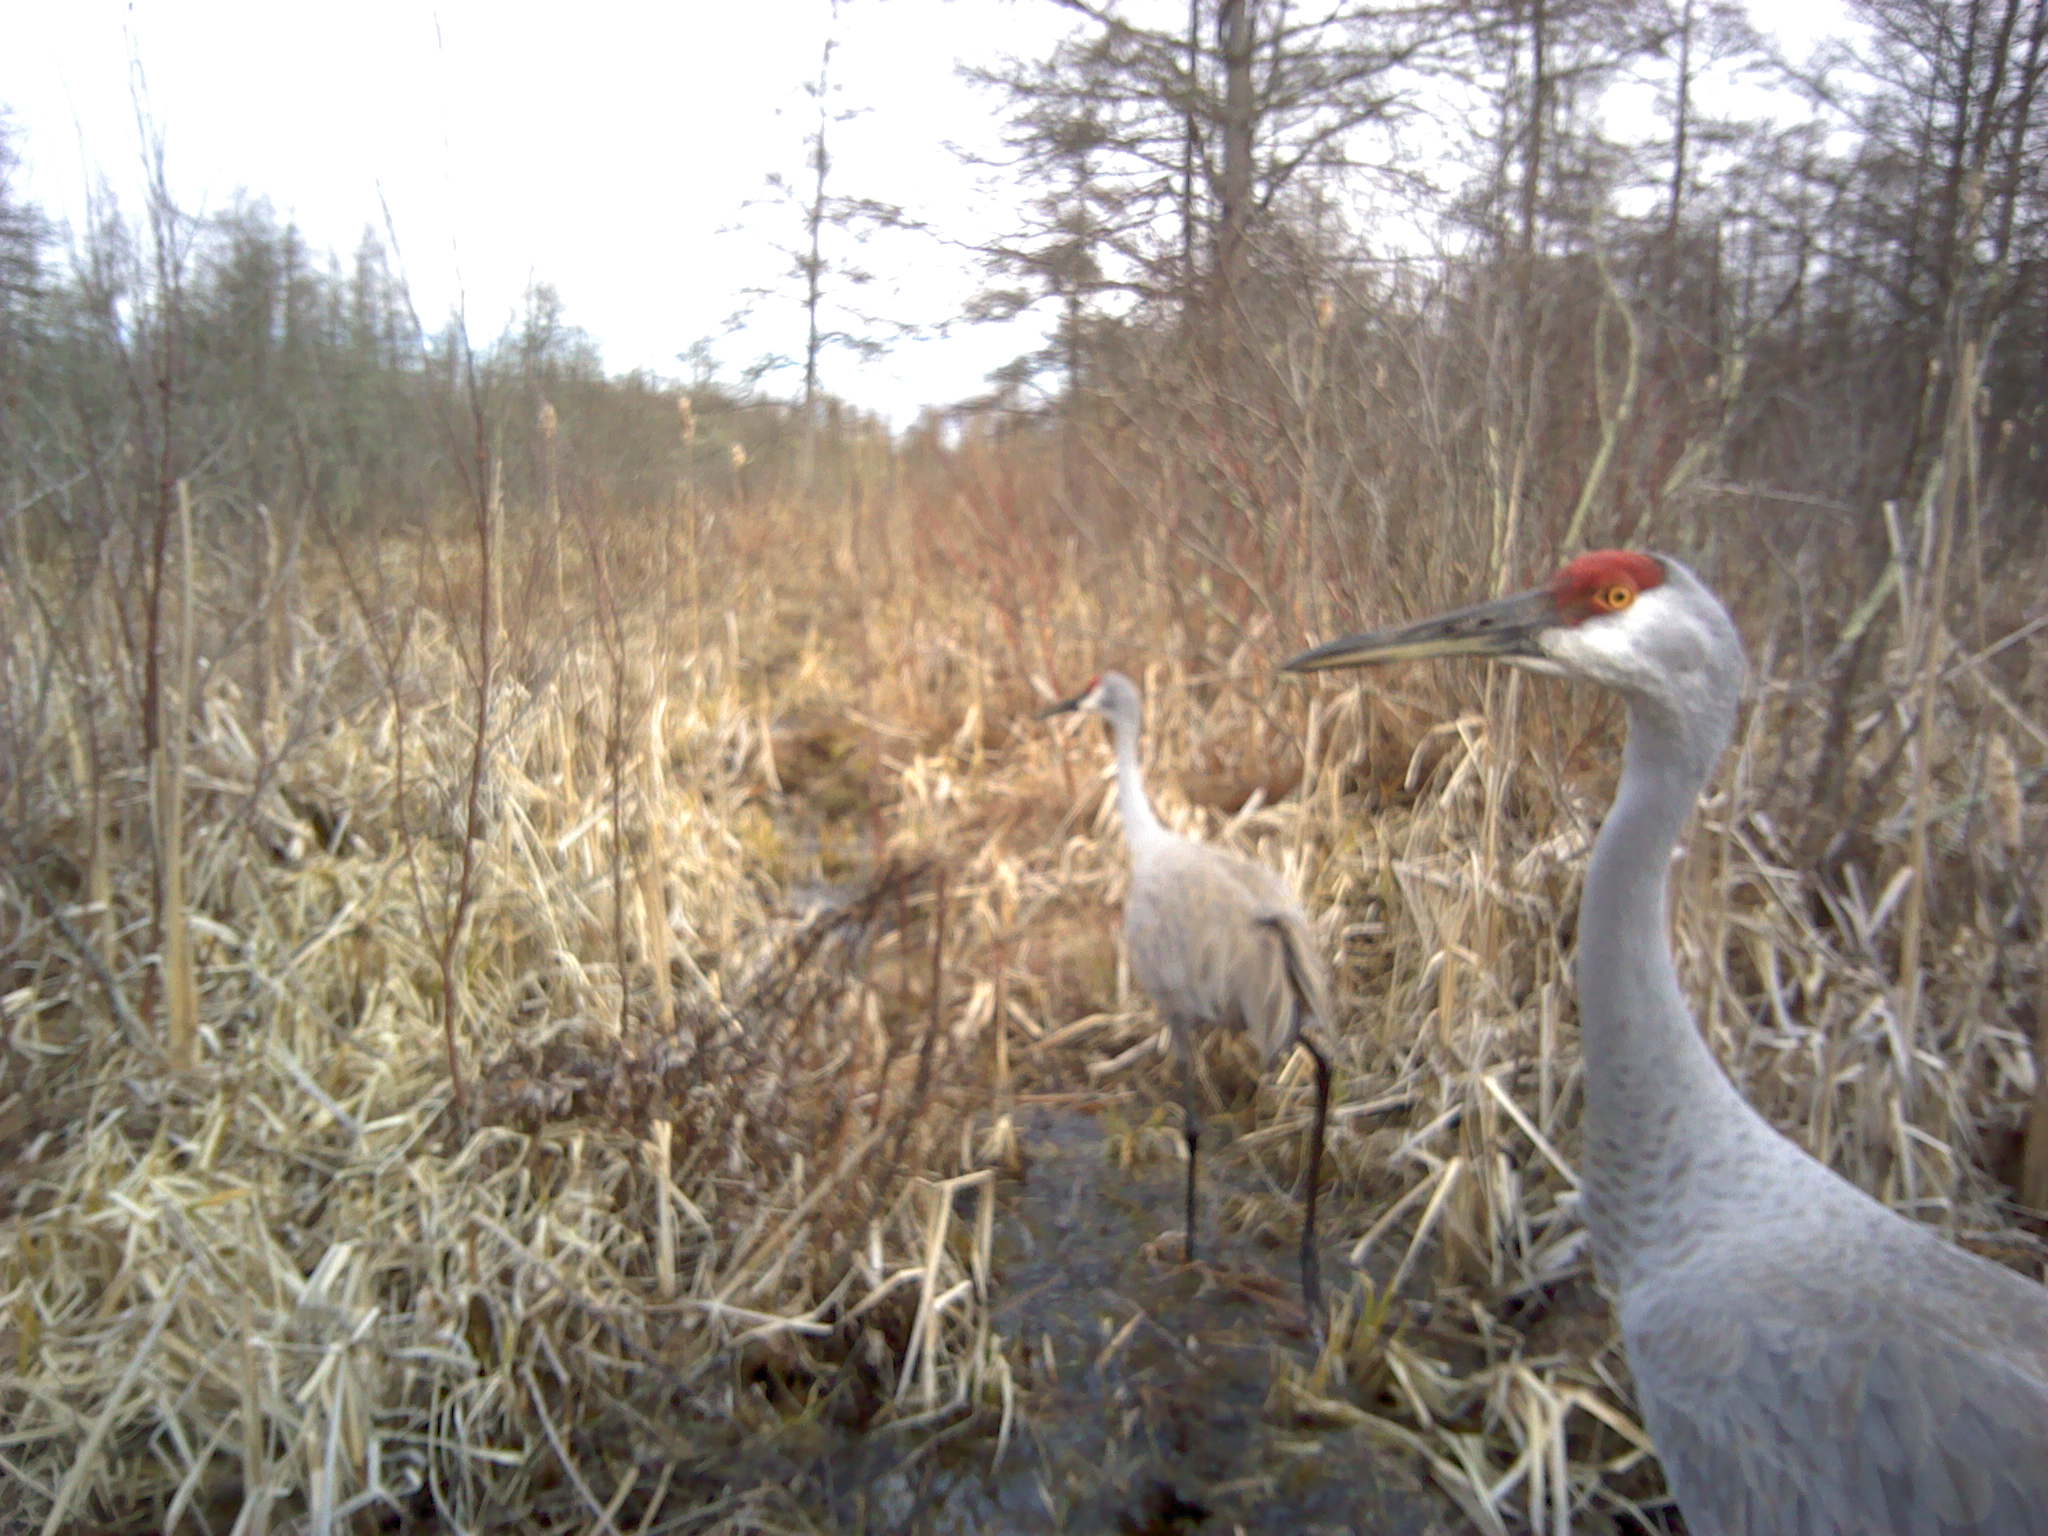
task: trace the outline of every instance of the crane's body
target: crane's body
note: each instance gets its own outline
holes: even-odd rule
[[[1123,926],[1132,975],[1168,1024],[1181,1075],[1183,1126],[1186,1148],[1186,1254],[1193,1261],[1196,1243],[1196,1155],[1201,1131],[1194,1054],[1207,1030],[1244,1030],[1266,1067],[1296,1043],[1309,1053],[1315,1068],[1317,1093],[1309,1150],[1301,1255],[1303,1295],[1311,1314],[1319,1309],[1314,1223],[1329,1080],[1328,1063],[1305,1029],[1330,1018],[1328,980],[1301,907],[1282,879],[1262,865],[1175,834],[1162,823],[1145,792],[1139,758],[1140,700],[1134,683],[1112,671],[1045,715],[1081,710],[1103,714],[1111,726],[1116,755],[1119,808],[1131,865]]]
[[[1320,1020],[1324,1015],[1326,982],[1319,964],[1307,959],[1313,996],[1299,1000],[1283,946],[1312,958],[1315,944],[1302,911],[1285,884],[1270,870],[1227,852],[1170,835],[1146,849],[1132,848],[1132,881],[1125,905],[1124,930],[1133,977],[1169,1021],[1187,1021],[1191,1032],[1206,1028],[1245,1031],[1264,1066],[1269,1066],[1298,1036],[1297,1007]]]
[[[1721,603],[1676,560],[1611,551],[1579,558],[1548,587],[1392,631],[1334,641],[1287,663],[1296,671],[1434,655],[1486,655],[1615,688],[1628,702],[1629,729],[1622,783],[1594,847],[1581,904],[1577,969],[1585,1073],[1584,1207],[1596,1261],[1615,1302],[1647,1425],[1692,1536],[2048,1536],[2048,1289],[1954,1245],[1855,1188],[1770,1126],[1727,1079],[1698,1031],[1679,988],[1668,939],[1668,869],[1681,829],[1732,732],[1742,672],[1740,641]]]

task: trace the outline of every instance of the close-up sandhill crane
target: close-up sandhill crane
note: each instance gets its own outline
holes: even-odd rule
[[[1168,1024],[1181,1075],[1186,1153],[1186,1257],[1191,1264],[1196,1254],[1196,1161],[1200,1130],[1195,1063],[1201,1035],[1212,1030],[1246,1030],[1264,1067],[1297,1043],[1311,1057],[1315,1075],[1315,1103],[1308,1150],[1300,1258],[1303,1299],[1312,1319],[1321,1312],[1314,1221],[1330,1081],[1328,1061],[1306,1030],[1331,1021],[1327,975],[1300,904],[1282,880],[1261,865],[1174,834],[1161,821],[1146,794],[1139,759],[1142,708],[1138,688],[1128,677],[1113,671],[1096,678],[1078,694],[1041,712],[1040,719],[1077,711],[1099,713],[1110,723],[1115,753],[1118,803],[1131,865],[1123,925],[1132,973]]]
[[[1399,628],[1334,640],[1285,663],[1296,672],[1438,656],[1490,657],[1611,688],[1626,700],[1628,729],[1619,791],[1594,845],[1579,910],[1577,976],[1585,1072],[1583,1202],[1597,1266],[1614,1299],[1647,1426],[1691,1536],[2048,1536],[2048,1289],[1967,1251],[1874,1200],[1774,1130],[1723,1075],[1682,998],[1668,938],[1668,876],[1681,829],[1732,734],[1744,666],[1737,631],[1719,600],[1675,559],[1608,550],[1575,558],[1547,586]]]

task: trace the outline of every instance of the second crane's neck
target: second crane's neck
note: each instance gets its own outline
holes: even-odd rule
[[[1141,770],[1139,748],[1140,726],[1134,712],[1119,711],[1108,716],[1114,739],[1118,790],[1118,804],[1130,850],[1133,854],[1169,835],[1146,794]]]
[[[1670,1257],[1669,1249],[1698,1239],[1683,1211],[1697,1211],[1703,1188],[1717,1180],[1739,1181],[1761,1123],[1722,1072],[1701,1036],[1679,986],[1670,946],[1668,897],[1672,854],[1682,829],[1727,738],[1727,721],[1684,722],[1649,701],[1632,701],[1625,767],[1616,799],[1594,846],[1580,908],[1577,973],[1586,1078],[1584,1175],[1587,1218],[1597,1258],[1607,1282],[1625,1290],[1633,1269]]]

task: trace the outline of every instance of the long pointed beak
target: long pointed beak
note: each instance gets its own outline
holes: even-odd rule
[[[1466,655],[1533,659],[1543,655],[1536,641],[1542,631],[1560,622],[1556,599],[1548,589],[1537,589],[1465,607],[1452,613],[1401,626],[1337,639],[1297,655],[1283,664],[1283,671],[1304,672],[1422,658]]]
[[[1086,689],[1083,692],[1063,701],[1056,703],[1037,712],[1036,718],[1042,720],[1078,710],[1082,701],[1087,695]]]

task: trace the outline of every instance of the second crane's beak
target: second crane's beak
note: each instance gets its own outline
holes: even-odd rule
[[[1063,701],[1056,703],[1037,712],[1036,718],[1041,720],[1049,719],[1062,714],[1077,711],[1088,694],[1089,689]]]
[[[1546,587],[1485,602],[1408,625],[1340,638],[1299,654],[1283,664],[1283,671],[1305,672],[1414,659],[1451,656],[1474,656],[1536,659],[1543,655],[1537,640],[1542,632],[1560,622],[1555,596]]]

